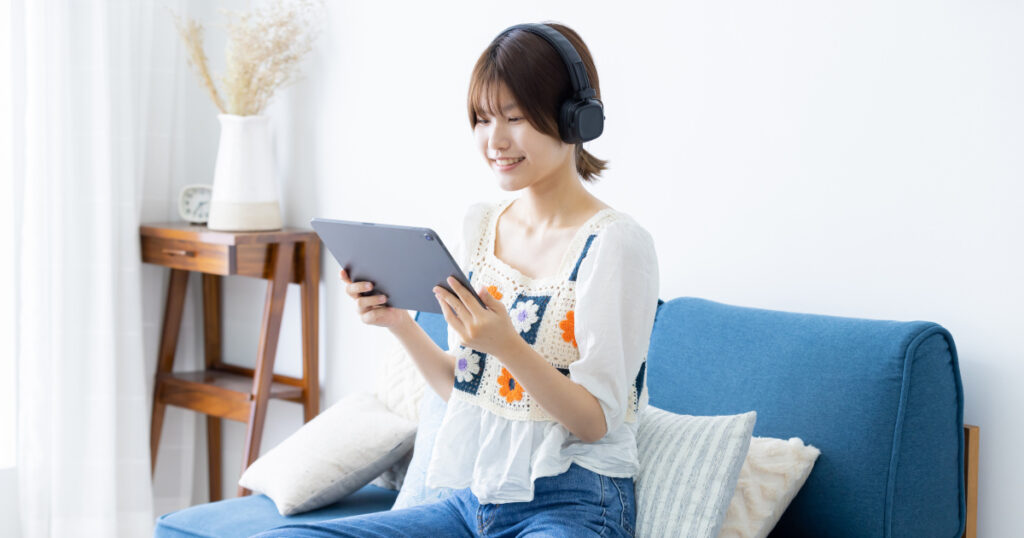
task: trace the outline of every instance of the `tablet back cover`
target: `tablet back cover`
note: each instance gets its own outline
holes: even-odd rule
[[[450,289],[446,282],[447,276],[455,276],[468,290],[473,288],[437,234],[429,228],[412,227],[316,218],[311,221],[311,225],[328,249],[354,282],[369,281],[375,285],[371,294],[382,293],[388,297],[387,306],[425,312],[442,313],[432,290],[435,285]]]

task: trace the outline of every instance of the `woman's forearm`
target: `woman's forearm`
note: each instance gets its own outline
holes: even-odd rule
[[[534,400],[554,418],[572,433],[585,442],[595,442],[603,437],[607,432],[605,416],[598,400],[585,388],[562,374],[523,340],[521,345],[516,347],[515,351],[508,353],[506,357],[497,357],[515,379]]]
[[[389,329],[396,337],[406,350],[431,388],[443,399],[447,401],[450,395],[454,382],[454,357],[442,350],[410,316],[407,322],[403,322]]]

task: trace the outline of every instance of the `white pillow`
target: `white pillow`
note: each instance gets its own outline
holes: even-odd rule
[[[770,533],[790,503],[806,481],[820,452],[817,448],[804,444],[800,438],[791,438],[787,441],[771,438],[753,437],[741,470],[734,495],[728,508],[725,521],[719,534],[719,538],[764,538]]]
[[[335,502],[365,485],[408,452],[414,442],[416,423],[391,412],[371,393],[355,393],[340,400],[254,462],[241,476],[238,485],[267,495],[274,501],[280,514],[286,516],[310,510]]]
[[[722,524],[748,449],[756,416],[755,412],[724,416],[694,416],[674,414],[648,405],[641,414],[638,422],[637,439],[640,468],[635,484],[637,510],[636,535],[640,537],[685,536],[691,538],[715,538]]]

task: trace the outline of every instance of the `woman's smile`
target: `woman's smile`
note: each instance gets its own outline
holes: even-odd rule
[[[526,157],[519,157],[518,158],[514,158],[506,159],[504,158],[492,160],[495,164],[499,171],[505,172],[509,171],[513,169],[521,163]]]

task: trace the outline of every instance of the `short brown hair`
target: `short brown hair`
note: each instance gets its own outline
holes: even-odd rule
[[[566,65],[557,51],[545,39],[526,30],[516,29],[495,39],[481,55],[473,69],[468,94],[468,111],[471,127],[475,128],[479,114],[494,115],[494,111],[500,110],[497,95],[500,83],[507,87],[524,113],[525,119],[537,130],[560,140],[557,119],[561,103],[572,96],[573,92]],[[595,90],[597,100],[601,98],[598,75],[589,49],[576,32],[564,25],[549,22],[545,24],[564,35],[578,52],[585,66],[591,87]],[[593,182],[607,167],[608,161],[599,159],[582,148],[582,142],[575,145],[575,167],[583,180]]]

